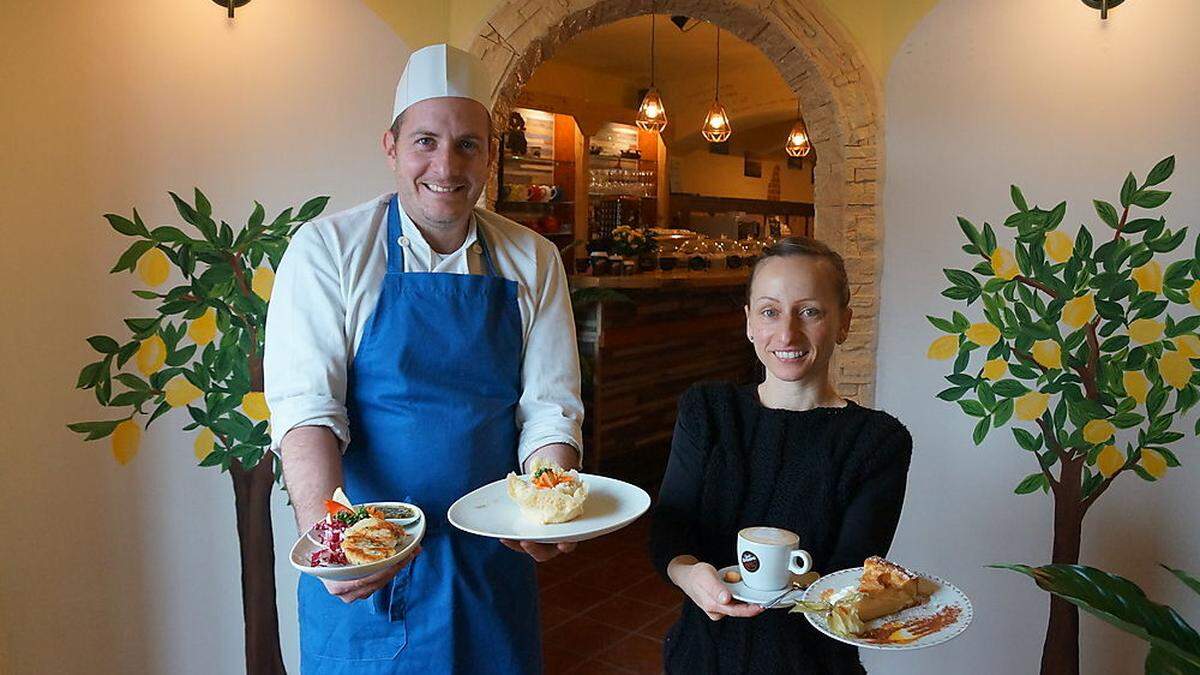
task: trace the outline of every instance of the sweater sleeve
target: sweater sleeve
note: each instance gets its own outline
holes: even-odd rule
[[[843,515],[835,548],[826,573],[861,565],[864,559],[872,555],[885,556],[891,544],[899,519],[904,498],[912,450],[912,438],[906,428],[893,419],[887,431],[870,439],[856,451],[865,455],[849,472],[848,480],[844,481],[842,487],[850,496]]]
[[[667,466],[659,493],[659,500],[653,514],[651,534],[651,554],[656,569],[665,579],[668,563],[677,556],[686,554],[699,555],[699,545],[695,528],[695,515],[699,510],[707,450],[706,434],[702,428],[704,421],[704,409],[701,391],[693,386],[681,397]]]

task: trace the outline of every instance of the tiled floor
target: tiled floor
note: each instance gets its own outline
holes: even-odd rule
[[[682,594],[653,571],[648,554],[649,517],[644,517],[618,533],[583,543],[571,554],[559,557],[538,566],[542,614],[542,626],[546,675],[628,673],[658,674],[662,672],[661,654],[663,637],[678,617]]]

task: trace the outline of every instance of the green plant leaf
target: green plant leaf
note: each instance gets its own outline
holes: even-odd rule
[[[1102,200],[1094,200],[1093,203],[1096,213],[1105,224],[1114,229],[1118,228],[1119,222],[1119,217],[1116,209],[1112,204]]]
[[[1003,399],[995,407],[993,411],[993,428],[999,428],[1008,422],[1014,411],[1015,405],[1013,399]]]
[[[1200,635],[1171,607],[1153,602],[1147,598],[1141,588],[1124,578],[1090,567],[1075,565],[1048,565],[1034,568],[1025,565],[1001,564],[988,567],[1012,570],[1029,576],[1034,579],[1038,586],[1074,604],[1097,617],[1183,660],[1195,668],[1200,668]]]
[[[1200,594],[1200,580],[1194,576],[1183,570],[1169,567],[1165,565],[1159,565],[1170,572],[1191,589],[1195,593]]]
[[[974,429],[972,437],[975,445],[980,445],[986,436],[991,427],[991,416],[984,416],[979,422]]]
[[[311,220],[321,213],[325,208],[330,198],[329,196],[321,196],[309,200],[304,204],[296,215],[294,220],[306,222]]]
[[[134,270],[138,261],[143,254],[155,246],[154,241],[140,240],[132,244],[119,258],[114,267],[110,269],[110,273],[115,273],[127,270]]]
[[[81,371],[77,380],[76,388],[85,389],[94,386],[101,373],[103,362],[97,362],[86,365]]]
[[[937,394],[937,398],[947,401],[955,401],[962,397],[970,389],[967,387],[951,387],[941,391]]]
[[[1168,200],[1172,193],[1167,191],[1143,189],[1138,191],[1133,197],[1131,201],[1133,205],[1146,209],[1156,208],[1162,205]]]
[[[120,349],[120,345],[111,337],[100,335],[87,338],[87,342],[98,352],[105,354],[114,354]]]
[[[195,188],[194,193],[196,208],[199,214],[207,217],[212,215],[213,211],[211,204],[209,201],[199,188]]]
[[[1144,421],[1144,416],[1134,413],[1122,413],[1114,417],[1110,420],[1114,426],[1120,429],[1126,429],[1136,427]]]
[[[1200,675],[1200,669],[1174,654],[1152,644],[1148,651],[1144,666],[1144,672],[1153,675]]]
[[[985,417],[987,412],[983,405],[978,401],[971,399],[965,399],[957,401],[958,404],[966,414],[976,417]]]
[[[95,440],[109,436],[124,419],[117,420],[73,423],[67,425],[69,429],[77,433],[86,434],[85,441]]]
[[[1130,205],[1133,195],[1138,188],[1136,179],[1131,171],[1127,176],[1120,192],[1120,202],[1123,207],[1127,207]]]
[[[139,227],[137,224],[121,216],[114,214],[104,214],[106,218],[114,230],[121,234],[129,236],[150,236],[143,226]]]
[[[1010,185],[1010,195],[1014,205],[1018,209],[1023,212],[1028,211],[1029,209],[1028,205],[1019,187],[1015,185]]]
[[[1039,435],[1035,437],[1032,433],[1019,427],[1013,427],[1012,432],[1019,446],[1024,449],[1031,452],[1037,452],[1042,446],[1042,437]]]
[[[1146,186],[1152,186],[1160,184],[1169,178],[1173,173],[1175,166],[1175,156],[1170,156],[1157,163],[1150,172],[1147,177]]]
[[[1016,494],[1028,494],[1043,488],[1046,483],[1045,477],[1043,473],[1039,472],[1026,476],[1018,485],[1013,492]]]

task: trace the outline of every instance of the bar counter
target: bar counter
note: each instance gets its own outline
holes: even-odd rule
[[[623,276],[598,276],[580,275],[570,276],[583,371],[585,409],[585,470],[649,486],[659,482],[665,469],[679,396],[694,382],[717,379],[744,382],[755,377],[758,362],[746,337],[744,307],[746,270],[707,272],[654,272]],[[612,291],[598,301],[596,288]]]

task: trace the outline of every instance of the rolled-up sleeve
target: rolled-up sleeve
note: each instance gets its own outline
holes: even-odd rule
[[[538,448],[554,443],[570,444],[582,453],[582,433],[583,407],[580,394],[580,369],[574,322],[566,273],[557,251],[549,243],[544,255],[538,255],[538,285],[532,290],[534,311],[525,345],[522,373],[523,390],[518,403],[517,421],[520,428],[518,458],[522,464]]]
[[[271,448],[278,453],[283,438],[291,429],[301,426],[324,426],[330,428],[340,441],[343,451],[349,441],[349,427],[345,404],[346,396],[348,345],[345,324],[346,314],[340,267],[317,226],[308,223],[295,234],[280,264],[270,300],[266,325],[264,364],[265,395],[271,412]]]

